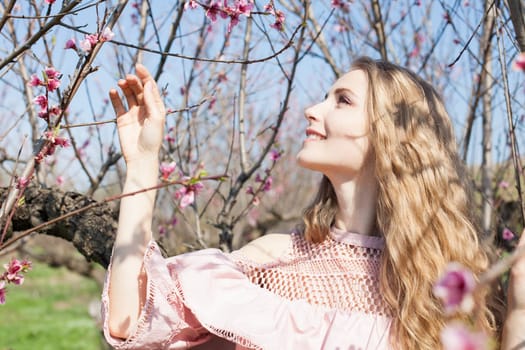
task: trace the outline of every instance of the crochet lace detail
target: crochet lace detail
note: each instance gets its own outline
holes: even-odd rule
[[[354,239],[350,239],[337,231],[321,243],[316,244],[307,242],[301,233],[292,233],[292,244],[289,251],[275,263],[267,264],[256,263],[239,254],[233,254],[232,258],[252,282],[286,299],[291,300],[303,299],[310,303],[349,312],[359,312],[384,316],[392,316],[381,295],[379,285],[379,272],[382,249],[379,243],[360,240],[357,234],[348,233]]]

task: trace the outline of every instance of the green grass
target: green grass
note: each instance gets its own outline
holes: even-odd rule
[[[88,313],[88,303],[100,297],[100,289],[94,281],[70,272],[63,268],[55,269],[42,264],[34,264],[33,270],[27,273],[24,284],[20,286],[9,285],[5,305],[0,305],[0,350],[90,350],[101,349],[100,332],[95,322]]]

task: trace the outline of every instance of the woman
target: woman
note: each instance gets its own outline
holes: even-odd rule
[[[306,139],[297,157],[300,166],[325,174],[317,198],[305,212],[303,229],[299,233],[266,235],[229,255],[210,249],[164,260],[152,240],[151,224],[155,193],[151,191],[122,199],[117,237],[103,297],[106,335],[115,348],[170,349],[198,346],[204,348],[323,349],[439,349],[439,334],[446,320],[439,302],[432,294],[432,286],[449,261],[457,261],[478,274],[489,266],[489,260],[470,221],[467,195],[449,118],[440,99],[432,87],[409,71],[389,63],[362,58],[354,63],[351,70],[335,82],[324,101],[306,110]],[[124,193],[156,185],[158,172],[158,153],[162,139],[165,110],[155,83],[145,68],[138,65],[137,76],[131,75],[118,83],[127,101],[127,110],[115,89],[109,92],[116,113],[121,145],[128,169]],[[502,349],[517,349],[524,346],[524,337],[518,330],[525,321],[525,263],[522,259],[514,268],[509,295],[509,309],[503,333]],[[477,309],[476,326],[494,335],[496,326],[486,293],[479,290],[475,295]]]

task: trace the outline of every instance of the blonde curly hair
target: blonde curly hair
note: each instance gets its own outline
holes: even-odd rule
[[[391,309],[393,317],[390,338],[391,345],[398,349],[432,349],[441,348],[439,334],[447,320],[440,303],[432,294],[432,287],[449,262],[457,261],[478,275],[489,266],[489,257],[479,239],[472,221],[470,198],[466,181],[467,177],[457,153],[455,138],[450,119],[438,94],[433,87],[410,71],[394,64],[364,57],[356,60],[350,69],[363,71],[367,77],[368,83],[366,112],[369,118],[369,137],[375,162],[376,177],[378,184],[378,199],[376,209],[376,228],[385,240],[380,276],[380,281],[383,297]],[[316,198],[303,214],[304,234],[307,240],[317,242],[324,240],[333,224],[337,208],[337,197],[328,179],[324,176]],[[493,314],[490,309],[486,290],[481,290],[474,296],[477,308],[475,325],[489,333],[493,333],[496,327]]]

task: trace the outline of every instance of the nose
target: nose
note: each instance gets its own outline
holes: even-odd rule
[[[304,114],[304,115],[308,122],[310,122],[319,121],[320,119],[318,108],[315,108],[319,105],[314,105],[305,109]]]

